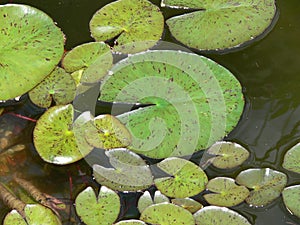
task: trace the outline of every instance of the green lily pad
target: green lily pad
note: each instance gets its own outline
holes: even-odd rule
[[[235,47],[253,39],[263,33],[271,25],[276,11],[275,0],[267,0],[263,1],[259,0],[245,0],[235,1],[213,0],[202,1],[194,0],[190,1],[182,0],[163,0],[162,5],[197,10],[192,12],[170,18],[166,21],[171,33],[177,40],[190,47],[201,50],[217,50]]]
[[[0,16],[1,20],[0,27],[0,63],[0,100],[5,100],[13,98],[23,94],[27,92],[43,80],[55,67],[59,63],[64,51],[64,36],[60,29],[56,26],[51,18],[43,12],[39,10],[29,6],[17,4],[0,5]]]
[[[156,191],[154,195],[154,196],[153,200],[149,192],[150,191],[145,191],[140,197],[138,201],[138,208],[139,212],[141,212],[146,208],[151,205],[165,202],[169,203],[170,202],[169,198],[164,195],[159,191]]]
[[[109,225],[113,224],[118,217],[120,210],[121,205],[120,204],[120,199],[118,194],[104,186],[102,186],[97,197],[92,187],[88,187],[77,195],[75,202],[76,206],[76,211],[79,216],[84,223],[88,225],[92,225],[99,224],[99,222],[104,225]]]
[[[193,199],[189,198],[176,198],[171,200],[172,203],[181,207],[191,212],[192,213],[194,213],[200,209],[204,207],[203,206],[202,204],[198,202]]]
[[[213,155],[214,157],[208,160],[216,167],[222,169],[228,169],[233,168],[239,166],[249,157],[249,151],[237,143],[225,141],[219,141],[221,142],[217,142],[210,147],[207,151],[208,155]]]
[[[300,197],[299,199],[300,193],[300,185],[293,185],[295,186],[286,187],[282,192],[283,200],[285,205],[290,212],[300,218],[300,207],[299,209],[300,201]]]
[[[282,164],[283,168],[284,168],[290,171],[292,171],[296,173],[300,173],[300,144],[297,144],[287,151],[284,157],[283,166]]]
[[[199,167],[193,163],[187,160],[179,158],[172,157],[166,159],[162,161],[157,164],[158,168],[171,175],[171,176],[154,179],[154,182],[157,188],[165,195],[169,197],[182,198],[189,197],[197,194],[204,190],[205,186],[208,181],[208,179],[204,171]]]
[[[95,179],[99,184],[104,185],[114,190],[123,191],[134,191],[141,190],[145,189],[149,187],[153,184],[153,180],[151,172],[149,167],[140,156],[126,149],[113,149],[104,153],[109,157],[109,161],[113,168],[107,168],[100,165],[95,164],[93,167],[93,174]]]
[[[170,224],[175,225],[194,225],[195,221],[191,213],[183,208],[173,204],[169,203],[161,203],[153,205],[152,205],[148,207],[141,213],[140,220],[144,221],[151,224],[170,225]]]
[[[81,70],[83,70],[80,76],[80,83],[94,83],[99,81],[103,76],[107,74],[108,70],[112,67],[113,59],[109,46],[102,42],[92,42],[90,43],[86,43],[78,46],[73,49],[66,54],[62,61],[62,65],[66,71],[72,73]]]
[[[7,214],[4,220],[4,225],[16,225],[37,224],[58,225],[62,224],[59,218],[48,208],[44,206],[37,204],[27,204],[24,210],[25,218],[27,222],[26,223],[24,219],[23,218],[16,210],[12,210],[11,212]]]
[[[64,69],[57,67],[50,75],[45,78],[42,82],[29,92],[29,96],[32,102],[37,105],[41,107],[48,108],[51,104],[53,99],[57,105],[64,105],[72,102],[75,96],[76,89],[76,85],[75,81],[70,74],[66,73]]]
[[[278,197],[279,197],[287,182],[287,177],[284,173],[268,168],[264,168],[260,169],[248,169],[241,172],[239,174],[236,178],[236,182],[241,185],[243,185],[249,188],[253,189],[250,194],[245,201],[251,206],[257,207],[261,207],[266,205],[270,203]]]
[[[125,53],[134,53],[143,51],[155,45],[162,35],[164,24],[164,18],[158,7],[146,0],[119,0],[106,5],[95,13],[90,22],[90,28],[92,36],[96,41],[104,41],[116,38],[114,48],[113,46],[114,51]]]
[[[245,217],[234,211],[225,207],[213,206],[208,206],[201,209],[194,214],[195,222],[196,220],[196,225],[210,224],[217,225],[251,225]]]
[[[102,83],[100,100],[111,102],[118,102],[150,104],[150,106],[131,111],[117,117],[130,130],[133,137],[132,143],[128,148],[133,151],[154,158],[166,158],[170,156],[180,156],[189,155],[200,149],[204,149],[221,139],[235,127],[243,110],[244,102],[240,84],[232,74],[227,70],[209,59],[194,54],[169,50],[157,50],[133,55],[115,65],[112,69],[112,75],[107,76]]]
[[[78,117],[73,128],[74,112],[73,106],[70,103],[69,105],[57,106],[52,107],[45,112],[40,118],[37,122],[33,133],[34,135],[34,144],[37,151],[44,161],[51,163],[58,164],[62,165],[71,163],[77,161],[81,159],[89,153],[93,148],[87,144],[83,135],[84,131],[84,127],[83,127],[85,116]],[[77,135],[75,137],[75,131]],[[90,119],[88,117],[88,122]]]
[[[146,225],[146,223],[140,220],[136,220],[132,219],[130,220],[124,220],[117,223],[114,224],[116,225]]]
[[[107,114],[105,115],[100,115],[95,118],[94,117],[93,123],[94,127],[94,131],[92,133],[90,130],[86,130],[85,135],[86,133],[85,137],[88,143],[93,146],[98,148],[107,149],[126,147],[131,143],[131,135],[125,126],[115,117],[111,115]]]
[[[204,197],[207,202],[212,205],[229,207],[237,205],[243,202],[249,195],[249,190],[244,186],[239,186],[235,184],[235,180],[227,177],[216,177],[216,178],[209,180],[209,181],[206,187],[209,191],[214,192],[215,193],[209,194],[205,194]]]

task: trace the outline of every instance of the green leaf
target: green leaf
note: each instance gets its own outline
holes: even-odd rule
[[[120,199],[118,194],[104,186],[102,186],[99,193],[98,197],[96,196],[94,191],[92,187],[88,187],[77,195],[75,202],[76,206],[76,211],[79,216],[84,223],[88,225],[92,225],[99,224],[99,222],[104,225],[109,225],[113,224],[118,217],[120,210]]]
[[[0,5],[0,19],[1,17],[0,29],[0,100],[5,100],[16,97],[25,93],[31,89],[45,78],[53,70],[60,60],[64,51],[64,37],[61,31],[54,23],[50,17],[43,12],[30,6],[13,4]]]
[[[38,120],[33,133],[34,135],[34,144],[37,151],[44,161],[51,163],[58,164],[62,165],[71,163],[77,161],[81,159],[89,153],[94,147],[88,145],[85,140],[83,135],[84,129],[83,125],[86,123],[86,115],[89,122],[91,117],[84,113],[83,116],[77,118],[73,128],[74,111],[73,106],[69,104],[70,105],[56,106],[52,107],[45,112]]]
[[[153,204],[156,204],[165,202],[169,203],[171,201],[168,198],[159,191],[156,191],[154,195],[154,196],[153,200],[149,192],[150,191],[145,191],[140,197],[138,201],[138,208],[139,212],[142,212],[144,209]]]
[[[117,223],[114,224],[116,225],[146,225],[146,223],[140,220],[136,220],[132,219],[130,220],[124,220]]]
[[[162,5],[165,6],[170,6],[196,10],[192,12],[170,18],[166,21],[171,33],[177,40],[190,47],[201,50],[217,50],[235,47],[253,39],[263,33],[270,26],[275,15],[276,10],[275,1],[273,0],[267,0],[263,1],[259,0],[243,0],[235,1],[213,0],[200,1],[196,0],[189,1],[183,0],[163,0]]]
[[[72,102],[75,96],[76,89],[76,85],[75,81],[70,74],[66,73],[64,69],[57,67],[50,75],[45,78],[42,82],[29,92],[29,96],[32,102],[41,107],[47,108],[51,106],[52,97],[57,105],[64,105]]]
[[[141,213],[140,220],[153,224],[168,225],[172,224],[173,225],[194,225],[195,223],[194,219],[192,215],[189,211],[182,208],[176,205],[169,203],[160,203],[158,204],[152,205],[148,207]]]
[[[264,168],[262,169],[248,169],[241,172],[239,174],[236,178],[236,182],[241,185],[243,185],[249,188],[254,189],[250,193],[246,200],[246,201],[250,206],[261,207],[266,205],[270,203],[278,197],[279,197],[287,182],[287,177],[284,173],[268,168]]]
[[[135,191],[145,189],[149,187],[153,184],[153,180],[151,172],[149,166],[145,163],[141,157],[134,153],[126,149],[113,149],[104,153],[109,157],[109,161],[113,168],[107,168],[100,165],[95,164],[93,167],[93,173],[94,177],[99,184],[104,185],[114,190],[123,191]]]
[[[119,0],[106,5],[95,13],[90,22],[90,28],[92,36],[96,41],[104,41],[116,38],[115,40],[114,51],[125,53],[134,53],[146,50],[156,44],[156,43],[160,38],[162,34],[164,25],[164,18],[158,7],[154,5],[150,2],[145,0]]]
[[[133,137],[132,143],[128,148],[133,151],[154,158],[165,158],[171,156],[180,156],[189,155],[200,149],[204,149],[221,139],[235,127],[243,110],[244,103],[240,83],[229,71],[209,59],[194,54],[169,50],[157,50],[133,55],[115,65],[112,69],[112,75],[107,76],[102,83],[100,100],[111,102],[137,103],[150,104],[150,106],[138,109],[118,116],[121,121],[130,130]]]
[[[189,198],[176,198],[171,200],[172,203],[181,207],[191,212],[192,213],[194,213],[200,209],[204,207],[203,206],[202,204],[198,202],[193,199]]]
[[[207,202],[212,205],[229,207],[237,205],[244,201],[248,196],[249,194],[249,190],[244,186],[239,186],[235,184],[235,180],[227,177],[216,177],[216,178],[209,180],[209,181],[206,187],[209,191],[214,192],[215,193],[209,194],[205,194],[204,197]]]
[[[213,155],[214,157],[208,160],[216,167],[222,169],[228,169],[236,167],[241,165],[249,156],[249,152],[245,148],[238,144],[233,142],[222,141],[218,142],[217,142],[210,147],[207,151],[208,155]]]
[[[9,212],[5,217],[3,223],[3,225],[27,225],[27,224],[23,218],[16,210],[13,210]]]
[[[195,222],[196,220],[196,225],[204,225],[202,224],[209,225],[251,225],[246,218],[234,211],[225,207],[213,206],[208,206],[201,209],[194,214]]]
[[[170,197],[181,198],[189,197],[197,194],[204,190],[208,179],[204,171],[199,167],[193,163],[187,160],[179,158],[172,157],[166,159],[162,161],[157,164],[158,168],[171,175],[166,177],[160,178],[155,179],[154,182],[157,188],[165,195]]]
[[[283,190],[282,194],[284,203],[288,210],[294,215],[295,215],[300,218],[300,207],[299,209],[300,201],[300,197],[299,199],[300,193],[300,185],[296,185],[288,187],[287,187]]]
[[[283,166],[282,164],[283,168],[284,168],[288,170],[296,173],[300,173],[300,144],[297,144],[287,151],[284,157]]]

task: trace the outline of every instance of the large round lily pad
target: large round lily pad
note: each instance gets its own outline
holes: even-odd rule
[[[95,13],[90,22],[90,28],[93,39],[94,38],[98,41],[104,41],[116,38],[114,47],[114,50],[124,53],[133,53],[143,51],[155,45],[162,35],[164,24],[164,18],[158,7],[146,0],[118,0],[105,6]]]
[[[300,197],[299,199],[300,193],[300,185],[295,185],[286,188],[283,190],[282,195],[284,203],[289,211],[294,215],[295,215],[300,218],[300,206],[299,208],[300,202]]]
[[[151,205],[165,202],[169,203],[170,201],[168,197],[164,195],[159,191],[157,191],[154,193],[154,197],[153,200],[149,192],[150,191],[145,191],[143,195],[141,195],[138,201],[138,208],[139,212],[141,212],[146,208]]]
[[[164,160],[158,163],[157,166],[165,172],[171,176],[164,177],[155,179],[154,182],[157,188],[164,194],[169,197],[182,198],[189,197],[197,194],[204,190],[208,179],[204,171],[199,167],[195,164],[187,160],[179,158],[172,157]]]
[[[1,20],[0,27],[0,86],[0,100],[5,100],[16,97],[25,93],[31,89],[45,78],[53,70],[60,60],[64,51],[64,37],[62,32],[54,23],[50,17],[43,12],[30,6],[13,4],[0,5],[0,16]]]
[[[290,171],[297,172],[295,173],[300,173],[300,144],[297,144],[287,151],[284,157],[283,165],[282,166],[286,169]]]
[[[196,220],[196,225],[251,225],[246,218],[234,211],[225,207],[213,206],[208,206],[201,209],[194,214],[195,222]]]
[[[192,213],[194,213],[200,209],[203,208],[203,205],[197,201],[193,200],[195,199],[189,198],[176,198],[171,200],[172,203],[181,207],[191,212]]]
[[[131,131],[133,138],[132,143],[128,148],[138,153],[154,158],[165,158],[171,156],[181,156],[191,154],[197,150],[206,148],[222,138],[235,127],[243,110],[244,102],[240,84],[236,78],[225,68],[206,58],[194,54],[177,51],[165,50],[156,50],[134,55],[116,64],[112,69],[112,75],[107,76],[102,83],[100,100],[111,102],[118,102],[152,104],[150,106],[117,116],[127,127]]]
[[[246,198],[246,202],[250,205],[256,207],[260,207],[265,206],[270,203],[278,197],[279,197],[287,182],[287,177],[284,173],[268,168],[264,168],[260,169],[248,169],[240,172],[236,178],[236,182],[241,185],[243,185],[254,190],[250,191],[250,195]]]
[[[173,36],[178,40],[187,46],[201,50],[216,50],[230,48],[238,46],[243,43],[249,41],[263,33],[271,24],[276,12],[275,0],[245,0],[235,1],[213,0],[202,1],[196,0],[187,1],[185,0],[163,0],[162,5],[165,6],[174,6],[187,9],[192,9],[195,11],[170,18],[166,22]]]
[[[120,211],[120,199],[118,194],[104,186],[102,186],[98,196],[96,196],[94,190],[90,187],[88,187],[77,195],[75,202],[77,215],[78,214],[83,222],[88,225],[93,225],[101,223],[101,225],[112,225],[117,218]]]
[[[194,219],[191,213],[187,210],[183,208],[173,204],[169,203],[158,203],[160,204],[155,204],[148,207],[141,213],[140,220],[144,221],[151,224],[170,225],[170,224],[175,225],[194,225],[195,223]]]

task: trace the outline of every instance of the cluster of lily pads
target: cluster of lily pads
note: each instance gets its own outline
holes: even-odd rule
[[[237,124],[243,111],[244,103],[241,85],[230,71],[209,59],[193,53],[173,50],[148,50],[157,44],[163,35],[164,17],[159,8],[147,0],[119,0],[106,5],[95,13],[90,22],[91,34],[95,41],[77,46],[64,54],[64,35],[49,16],[37,9],[25,5],[9,4],[0,6],[0,48],[0,100],[4,101],[27,93],[34,104],[47,109],[37,122],[34,131],[34,146],[44,161],[59,165],[65,165],[79,161],[96,149],[105,149],[106,164],[102,166],[101,162],[93,164],[93,176],[101,186],[98,197],[90,186],[76,196],[76,212],[85,224],[113,224],[118,220],[121,204],[118,192],[134,192],[145,190],[138,201],[139,219],[119,221],[115,224],[239,224],[251,224],[247,219],[230,208],[243,202],[255,207],[264,207],[282,194],[286,206],[294,214],[300,218],[298,206],[299,185],[285,188],[288,179],[284,173],[268,168],[252,168],[242,171],[235,177],[216,177],[209,180],[203,167],[211,164],[219,169],[232,169],[241,165],[249,158],[249,152],[237,143],[221,141]],[[235,48],[262,34],[271,24],[276,12],[275,0],[209,1],[162,0],[161,7],[192,9],[185,14],[168,18],[166,23],[173,37],[186,46],[199,50],[221,50]],[[94,115],[95,101],[141,104],[145,106],[114,116],[110,114]],[[24,218],[30,224],[34,214],[15,209],[5,217],[4,224],[25,224]],[[299,173],[299,146],[294,146],[285,156],[283,168]],[[207,149],[201,167],[186,159],[197,151]],[[156,164],[146,163],[145,157],[162,160]],[[204,196],[204,205],[192,198],[198,195]],[[60,224],[60,219],[53,214],[54,219],[46,224]],[[157,191],[151,194],[146,190],[154,185]],[[124,59],[115,61],[121,53]],[[85,105],[86,95],[91,105]],[[97,88],[96,95],[88,93]]]

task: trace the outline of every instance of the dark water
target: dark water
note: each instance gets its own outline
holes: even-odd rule
[[[240,143],[251,151],[251,159],[246,163],[245,168],[256,167],[268,167],[285,172],[289,176],[288,185],[300,183],[300,176],[285,170],[281,167],[283,156],[288,149],[300,140],[300,45],[299,41],[300,33],[300,0],[278,0],[279,18],[273,30],[264,38],[254,43],[242,50],[231,53],[219,55],[215,54],[205,54],[233,72],[242,84],[247,104],[241,120],[235,130],[229,135],[228,139],[236,141]],[[90,19],[95,11],[111,1],[104,0],[47,0],[38,0],[34,1],[28,0],[17,0],[13,3],[22,3],[34,6],[48,13],[58,24],[67,36],[66,49],[70,49],[77,45],[91,40],[88,25]],[[300,224],[300,220],[293,216],[286,210],[281,198],[279,198],[268,207],[256,209],[248,207],[245,203],[234,208],[247,217],[254,225],[269,225]],[[60,183],[68,189],[68,175],[60,170],[49,165],[51,171],[49,177],[53,173]],[[209,168],[208,172],[209,176],[219,176],[220,172]],[[56,187],[53,183],[53,179],[45,183],[54,191]],[[222,175],[233,176],[240,171],[231,171]],[[167,16],[178,13],[164,10]],[[166,34],[165,40],[173,40]],[[9,2],[0,0],[0,4]],[[154,1],[157,5],[160,1]]]

